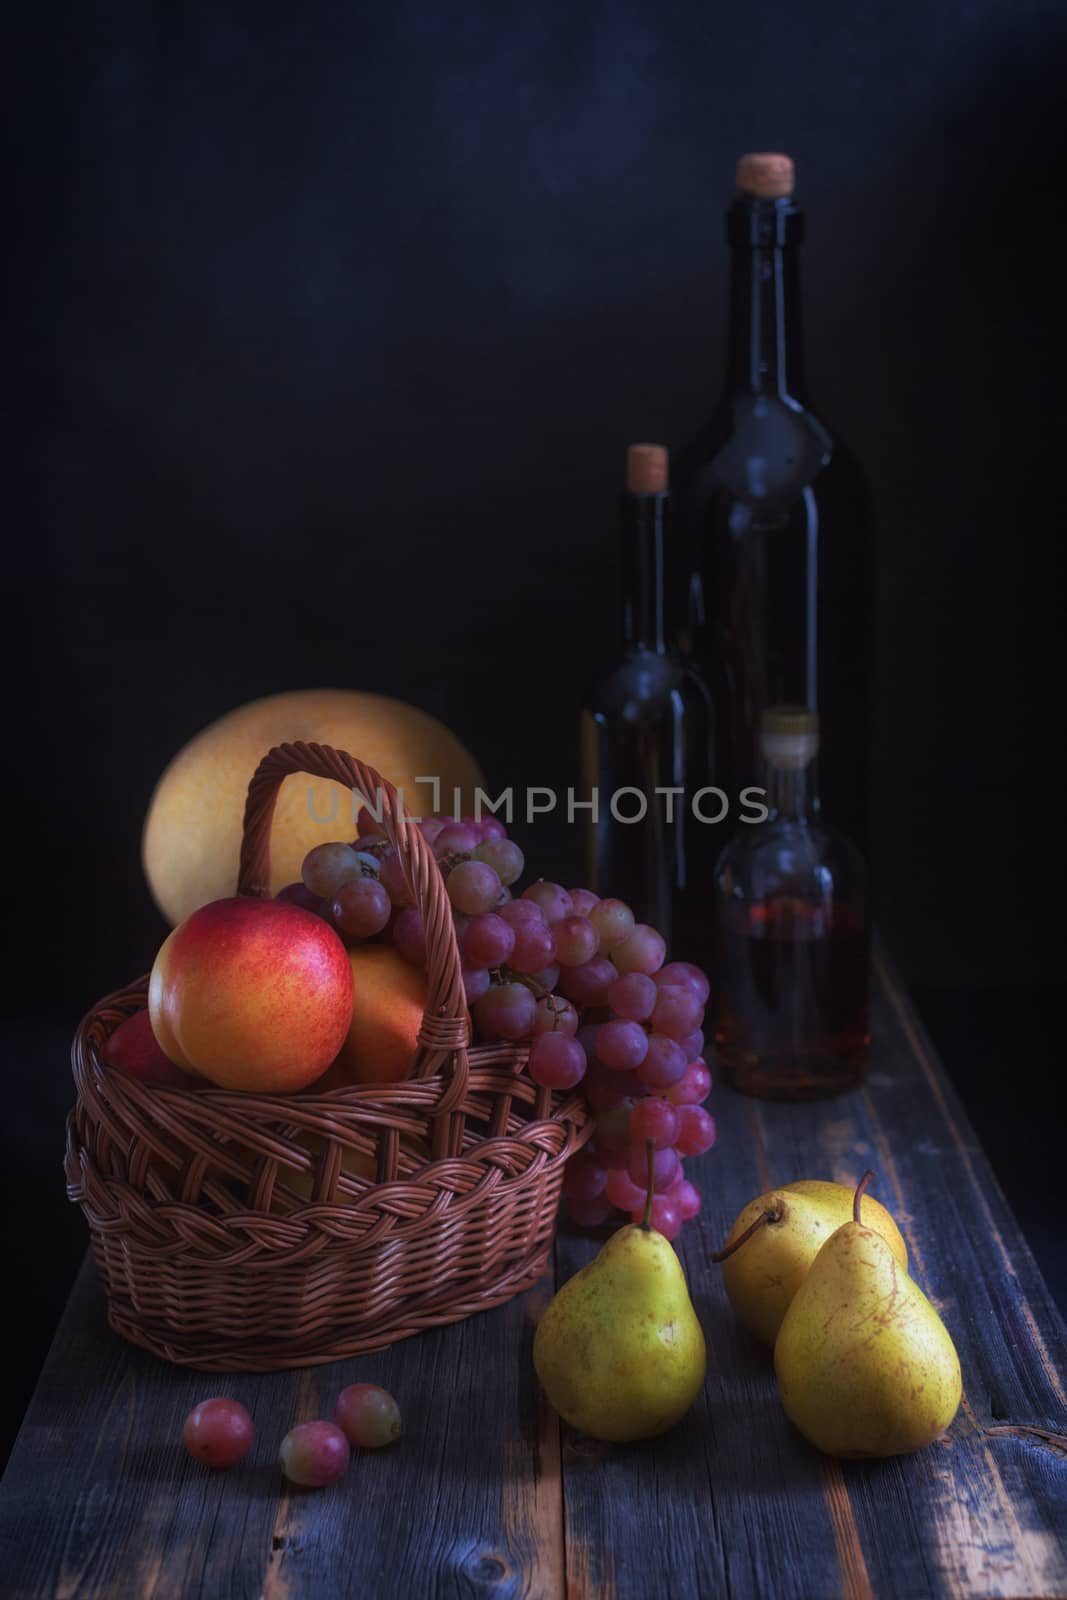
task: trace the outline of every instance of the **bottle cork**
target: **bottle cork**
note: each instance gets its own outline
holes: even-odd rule
[[[737,163],[736,186],[739,193],[757,198],[773,199],[788,198],[794,193],[794,163],[788,155],[780,153],[749,153],[742,156]]]
[[[626,489],[632,494],[652,494],[665,492],[668,487],[668,452],[665,446],[649,443],[639,443],[628,446],[626,469]]]

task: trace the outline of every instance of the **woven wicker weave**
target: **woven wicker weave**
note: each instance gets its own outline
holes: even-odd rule
[[[248,789],[238,891],[263,896],[269,892],[269,836],[278,787],[293,772],[331,778],[371,799],[384,796],[382,831],[395,846],[426,927],[429,997],[412,1077],[401,1083],[279,1096],[149,1086],[103,1061],[100,1048],[123,1018],[146,1003],[146,978],[100,1002],[79,1025],[71,1052],[78,1099],[67,1123],[67,1192],[86,1214],[114,1331],[172,1361],[212,1371],[262,1371],[321,1363],[373,1349],[506,1301],[540,1276],[553,1238],[564,1164],[589,1135],[583,1099],[538,1087],[523,1070],[526,1048],[502,1044],[468,1049],[469,1025],[450,905],[435,859],[418,826],[402,820],[395,792],[373,769],[330,747],[299,743],[278,746],[261,762]],[[356,1174],[372,1162],[377,1181]]]

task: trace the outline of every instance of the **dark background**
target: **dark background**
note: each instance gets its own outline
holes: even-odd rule
[[[498,785],[576,781],[576,700],[615,640],[614,508],[625,443],[640,436],[680,444],[713,407],[723,371],[726,275],[721,219],[737,155],[749,147],[790,150],[809,221],[804,265],[808,371],[815,402],[869,469],[879,517],[874,885],[880,928],[918,998],[1035,1244],[1042,1245],[1041,1209],[1026,1177],[1040,1166],[1052,958],[1046,931],[1056,809],[1045,756],[1056,690],[1048,641],[1059,619],[1046,553],[1061,531],[1063,321],[1054,230],[1065,159],[1058,107],[1067,66],[1067,17],[1055,2],[910,0],[882,8],[841,3],[475,4],[34,4],[12,7],[5,72],[12,172],[6,188],[9,349],[5,634],[9,1093],[5,1164],[26,1220],[13,1235],[35,1285],[25,1379],[85,1237],[63,1202],[59,1166],[69,1027],[96,996],[148,966],[163,931],[139,870],[139,831],[154,781],[181,743],[224,710],[268,692],[322,684],[378,690],[420,703],[452,725]],[[521,841],[552,876],[577,877],[579,855],[567,830],[547,821]]]

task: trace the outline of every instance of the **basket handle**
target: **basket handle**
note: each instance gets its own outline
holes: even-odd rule
[[[466,1093],[470,1025],[452,912],[441,871],[420,827],[405,816],[395,788],[372,768],[331,746],[300,741],[276,746],[262,759],[249,784],[244,815],[237,893],[265,898],[270,896],[270,833],[278,792],[284,777],[300,773],[332,780],[358,792],[372,807],[380,797],[382,833],[394,848],[424,924],[428,974],[428,999],[419,1033],[414,1076],[421,1078],[451,1068],[452,1080],[437,1112],[451,1111]]]

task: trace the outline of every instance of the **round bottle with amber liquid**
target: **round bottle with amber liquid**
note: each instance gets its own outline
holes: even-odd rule
[[[865,868],[851,841],[820,820],[816,771],[819,737],[817,713],[801,707],[775,706],[762,712],[760,735],[767,818],[742,828],[720,854],[715,869],[716,1014],[715,1055],[722,1077],[736,1090],[765,1099],[798,1101],[831,1096],[859,1085],[865,1074],[869,1051],[868,1008],[869,953]]]

